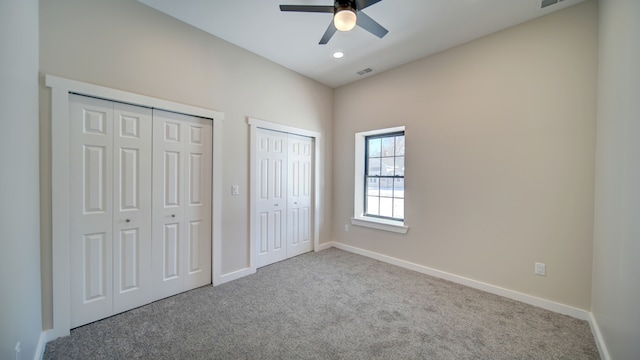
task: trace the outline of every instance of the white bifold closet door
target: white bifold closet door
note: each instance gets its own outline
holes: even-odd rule
[[[131,309],[171,295],[211,283],[212,120],[70,94],[70,223],[70,290],[71,326],[75,327]]]
[[[153,145],[153,257],[153,286],[154,298],[161,298],[211,283],[211,212],[212,150],[212,120],[163,111],[154,110]]]
[[[286,200],[287,192],[287,134],[283,133],[258,129],[257,133],[256,156],[257,195],[256,202],[256,223],[252,224],[255,228],[258,252],[257,261],[257,267],[262,267],[287,258],[287,204]]]
[[[70,240],[71,306],[71,326],[76,327],[147,303],[152,301],[151,284],[151,152],[152,115],[150,109],[70,94],[70,159],[71,219],[70,228],[72,236]]]
[[[311,138],[262,129],[256,131],[255,164],[256,207],[255,222],[252,226],[257,244],[257,267],[265,266],[312,250],[311,230],[312,207],[311,209],[313,143]]]
[[[296,256],[309,251],[313,250],[313,243],[311,237],[311,218],[312,166],[313,145],[312,138],[288,134],[288,160],[287,209],[288,214],[287,218],[288,222],[287,257]]]

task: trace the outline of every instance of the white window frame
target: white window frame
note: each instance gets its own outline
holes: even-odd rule
[[[360,226],[398,233],[402,234],[406,234],[409,228],[405,221],[387,219],[368,216],[364,216],[364,199],[365,153],[365,142],[367,136],[377,135],[389,133],[405,131],[405,126],[397,126],[399,127],[388,128],[355,133],[355,163],[354,186],[354,215],[351,219],[352,225]]]

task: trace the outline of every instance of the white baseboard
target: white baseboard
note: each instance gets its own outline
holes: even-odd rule
[[[341,243],[333,242],[332,246],[342,250],[351,252],[408,269],[477,289],[511,299],[532,305],[561,314],[588,321],[590,317],[590,312],[582,309],[540,298],[515,291],[449,273],[406,261]]]
[[[241,269],[230,273],[224,274],[218,277],[214,277],[213,282],[213,286],[216,286],[256,273],[256,269],[249,267],[250,268]],[[333,242],[328,242],[330,243],[325,243],[321,244],[314,250],[315,252],[327,249],[333,247]]]
[[[256,269],[250,268],[244,268],[246,269],[241,269],[233,272],[221,275],[219,278],[215,279],[213,285],[216,286],[235,280],[246,276],[251,275],[256,273]]]
[[[611,357],[609,353],[596,320],[592,313],[590,313],[588,322],[591,328],[592,334],[593,334],[602,360],[611,360]]]
[[[46,344],[49,340],[49,334],[53,331],[49,330],[46,330],[41,332],[34,356],[33,360],[42,360],[45,352]]]
[[[335,246],[333,242],[327,242],[329,243],[325,243],[319,244],[319,246],[315,249],[315,253],[316,252],[328,249]]]

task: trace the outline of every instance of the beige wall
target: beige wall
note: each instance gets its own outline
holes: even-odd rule
[[[334,192],[333,237],[335,241],[505,288],[583,309],[590,310],[593,209],[597,55],[597,6],[594,0],[583,3],[347,86],[336,89],[334,100]],[[405,236],[354,226],[346,233],[343,229],[353,214],[354,132],[406,125],[406,223],[411,227]],[[547,263],[547,277],[536,276],[533,272],[535,261]]]
[[[0,341],[0,359],[15,359],[15,346],[19,341],[22,359],[36,359],[42,324],[41,315],[40,266],[38,262],[40,247],[38,164],[39,155],[38,150],[38,0],[2,0],[0,4],[0,121],[2,127],[0,134],[0,236]]]
[[[223,154],[223,186],[222,271],[227,273],[247,267],[249,259],[248,188],[248,116],[322,133],[320,175],[320,188],[322,192],[320,241],[330,240],[331,178],[331,149],[333,90],[327,87],[178,21],[132,0],[68,0],[46,1],[42,0],[40,12],[40,72],[173,101],[225,112]],[[41,85],[42,255],[43,279],[43,316],[45,329],[52,326],[51,264],[50,115],[50,92]],[[230,196],[230,189],[233,184],[240,184],[240,196]]]
[[[592,313],[602,333],[612,359],[621,360],[640,359],[640,281],[637,277],[640,273],[640,153],[640,43],[640,1],[600,0],[600,20],[597,137],[595,199],[593,277],[592,294]]]

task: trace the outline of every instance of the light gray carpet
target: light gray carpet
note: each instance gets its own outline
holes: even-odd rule
[[[47,343],[44,359],[582,359],[600,359],[594,340],[586,322],[336,249],[330,249],[317,253],[310,253],[260,269],[258,273],[214,288],[209,286],[178,295],[72,330],[71,336]]]

